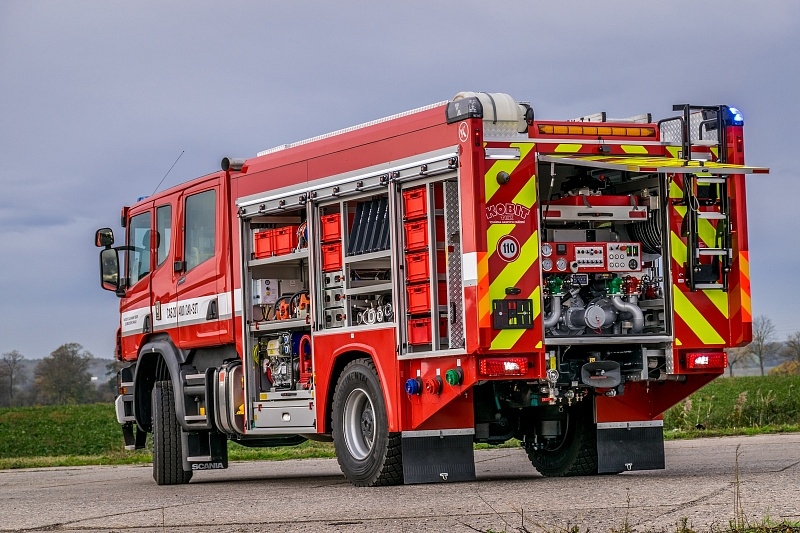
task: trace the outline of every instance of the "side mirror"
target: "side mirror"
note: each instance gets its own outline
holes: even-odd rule
[[[116,292],[120,289],[120,275],[118,250],[111,248],[104,248],[100,253],[101,285],[103,289]]]
[[[95,245],[98,247],[103,247],[107,248],[111,247],[114,243],[114,238],[112,229],[108,228],[101,228],[96,231],[95,240]]]

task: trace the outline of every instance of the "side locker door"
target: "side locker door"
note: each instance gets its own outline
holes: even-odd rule
[[[150,285],[151,267],[153,260],[153,230],[152,203],[140,207],[130,213],[127,225],[127,236],[126,245],[131,248],[126,251],[124,266],[127,286],[126,295],[121,305],[122,354],[137,354],[145,334],[152,331],[152,318],[150,314]]]
[[[152,323],[154,332],[167,332],[172,336],[173,341],[177,341],[177,305],[176,285],[178,274],[174,269],[175,247],[173,230],[177,213],[175,205],[178,196],[173,196],[155,206],[154,212],[155,240],[153,246],[155,251],[154,266],[151,276],[152,296]]]
[[[173,268],[178,277],[176,284],[177,300],[178,345],[182,348],[190,348],[216,345],[220,343],[220,328],[225,329],[225,323],[220,321],[220,297],[217,293],[218,279],[222,271],[221,264],[226,258],[221,249],[220,196],[219,179],[214,179],[187,190],[180,201],[181,205],[180,222],[182,229],[178,245],[180,256],[176,256],[176,263]]]

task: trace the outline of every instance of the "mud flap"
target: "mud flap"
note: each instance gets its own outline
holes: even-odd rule
[[[227,437],[223,434],[213,431],[188,432],[181,429],[181,440],[183,455],[183,471],[191,471],[217,469],[224,469],[228,467],[228,460]]]
[[[404,484],[412,484],[466,481],[471,481],[475,479],[475,467],[473,449],[473,429],[455,430],[406,431],[402,433],[402,456]]]
[[[598,423],[597,430],[598,473],[614,473],[637,470],[652,470],[665,468],[665,460],[663,436],[663,421],[638,421],[611,423]]]

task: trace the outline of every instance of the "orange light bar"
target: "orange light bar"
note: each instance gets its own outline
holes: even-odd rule
[[[579,124],[573,125],[539,124],[538,127],[539,134],[546,135],[573,135],[596,136],[640,137],[655,137],[656,132],[654,127],[613,126],[607,125],[602,126],[588,125],[581,125]]]

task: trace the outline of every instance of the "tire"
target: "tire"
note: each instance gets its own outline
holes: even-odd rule
[[[332,429],[334,445],[341,470],[349,481],[356,486],[375,486],[399,484],[403,482],[401,443],[401,437],[399,433],[389,434],[385,404],[379,380],[373,362],[368,359],[357,359],[346,365],[337,383],[333,399],[333,412]]]
[[[183,469],[181,435],[181,430],[176,417],[173,385],[171,381],[160,381],[155,383],[152,393],[153,449],[153,477],[158,485],[174,485],[188,483],[192,477],[192,471],[186,472]]]
[[[598,466],[596,427],[592,422],[591,412],[585,405],[577,405],[567,412],[566,419],[566,433],[558,446],[549,450],[534,449],[526,444],[527,456],[536,470],[545,477],[589,476],[597,474]]]

